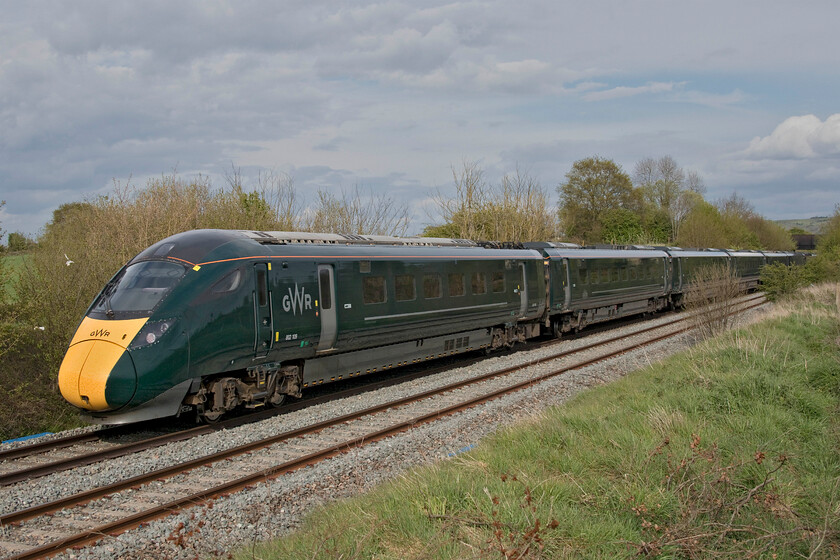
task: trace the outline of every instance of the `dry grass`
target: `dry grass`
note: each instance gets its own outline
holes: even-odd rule
[[[691,313],[691,321],[694,333],[700,338],[708,338],[728,329],[734,319],[736,300],[742,293],[738,277],[730,267],[714,265],[699,268],[690,282],[685,297],[686,307]]]

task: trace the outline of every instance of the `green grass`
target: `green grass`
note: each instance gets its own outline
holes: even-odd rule
[[[0,285],[0,289],[5,290],[5,296],[10,300],[14,299],[13,285],[20,272],[24,265],[27,255],[25,254],[14,254],[10,255],[0,256],[2,263],[0,263],[0,268],[5,276],[4,280]]]
[[[827,558],[840,557],[840,331],[833,293],[824,300],[800,304],[796,311],[721,337],[615,383],[589,391],[569,403],[495,435],[468,454],[414,472],[358,498],[334,503],[310,515],[303,529],[282,539],[240,552],[237,558],[628,558],[637,557],[672,558]]]

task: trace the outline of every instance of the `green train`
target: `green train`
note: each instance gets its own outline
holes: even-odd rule
[[[507,347],[551,331],[557,335],[592,323],[678,305],[693,264],[710,258],[733,263],[747,284],[758,278],[751,261],[771,258],[762,253],[739,256],[722,251],[689,251],[643,249],[593,250],[547,243],[501,248],[465,240],[250,231],[198,230],[176,234],[153,245],[128,262],[103,288],[83,317],[58,372],[62,396],[93,422],[113,424],[192,414],[210,422],[239,407],[279,406],[288,396],[297,397],[308,387],[460,353]],[[777,254],[776,258],[792,263],[793,254]]]

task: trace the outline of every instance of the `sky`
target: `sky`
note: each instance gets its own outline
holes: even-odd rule
[[[76,1],[0,0],[0,173],[0,229],[36,236],[60,204],[88,200],[113,191],[114,183],[142,188],[149,179],[176,172],[184,180],[201,174],[220,188],[235,168],[248,186],[264,173],[288,174],[300,193],[365,191],[389,196],[412,210],[411,234],[436,220],[435,196],[454,194],[453,170],[475,161],[491,185],[518,169],[534,177],[553,198],[575,160],[596,156],[614,160],[630,175],[641,158],[668,156],[703,179],[710,202],[737,193],[770,220],[832,215],[840,194],[840,2],[815,0],[475,1],[394,0],[377,3],[357,1]]]

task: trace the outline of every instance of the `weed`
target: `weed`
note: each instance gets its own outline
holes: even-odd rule
[[[770,553],[774,559],[777,550],[795,550],[805,544],[810,557],[817,557],[827,538],[834,538],[839,533],[835,528],[840,516],[836,511],[828,513],[821,526],[803,523],[805,517],[797,513],[785,499],[778,485],[776,474],[787,465],[789,458],[785,453],[769,459],[764,451],[756,450],[748,458],[724,460],[717,444],[703,445],[700,435],[692,434],[687,455],[679,458],[672,451],[669,439],[662,442],[650,455],[651,463],[664,462],[665,474],[661,482],[661,490],[676,497],[677,507],[668,513],[658,504],[639,503],[631,496],[627,501],[642,530],[643,541],[629,543],[637,556],[652,557],[675,554],[685,558],[755,558]]]

